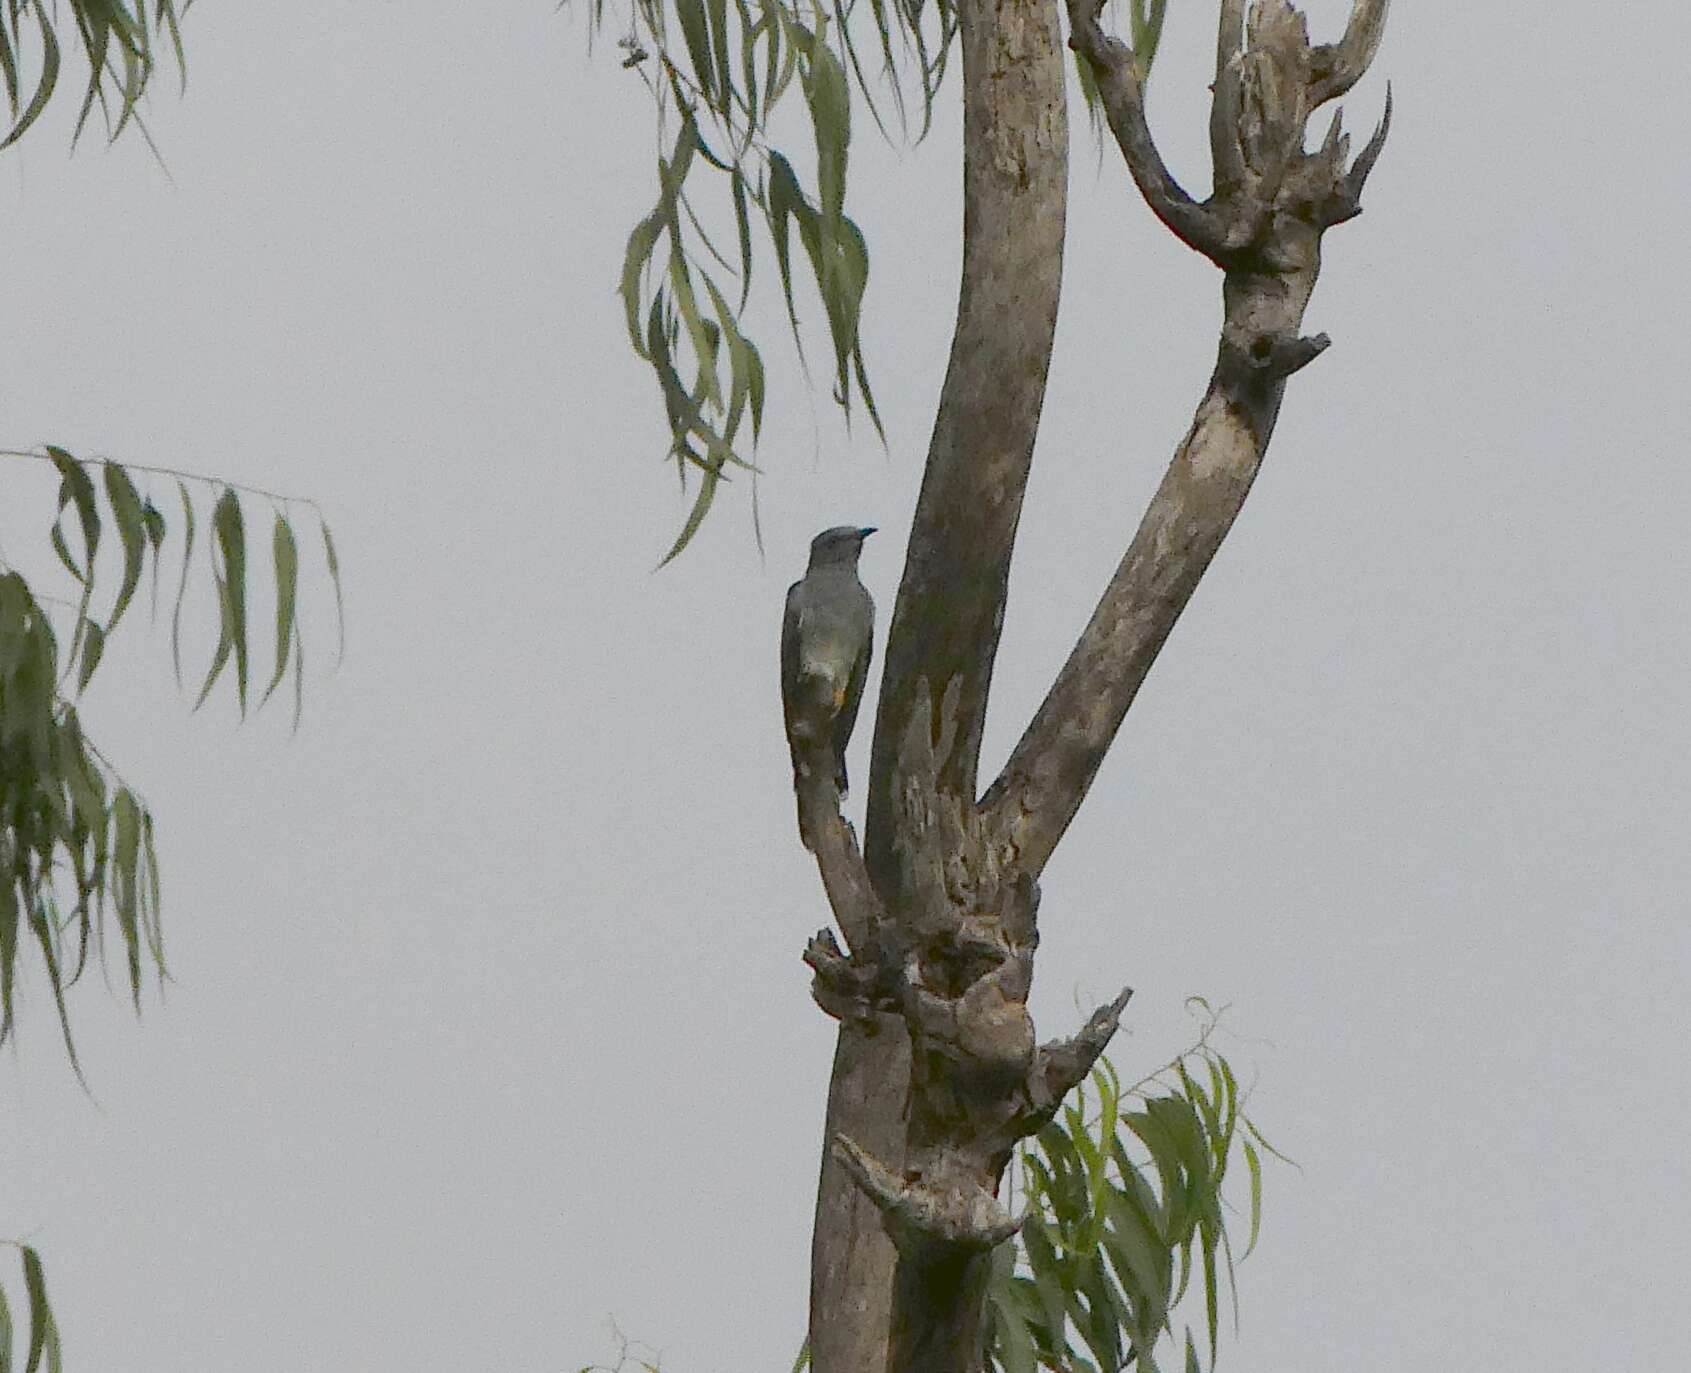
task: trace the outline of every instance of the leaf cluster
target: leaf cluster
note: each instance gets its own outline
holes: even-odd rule
[[[869,239],[845,209],[853,107],[860,100],[883,137],[896,130],[919,141],[928,132],[960,27],[954,0],[630,0],[620,46],[625,68],[638,72],[654,105],[659,143],[657,201],[629,235],[619,282],[631,347],[656,376],[670,438],[665,457],[675,462],[684,489],[698,477],[688,515],[664,562],[685,548],[734,471],[757,473],[743,436],[749,426],[753,454],[761,434],[766,395],[764,362],[748,312],[758,239],[774,257],[789,327],[801,365],[806,367],[795,279],[807,275],[822,306],[832,352],[832,397],[848,423],[858,402],[885,443],[864,355],[860,326],[870,267]],[[1128,0],[1133,46],[1147,75],[1161,32],[1167,0]],[[815,183],[805,184],[776,115],[798,92],[814,150]],[[696,195],[702,183],[734,227],[734,243],[723,251],[707,229]],[[1080,88],[1096,128],[1103,123],[1089,67],[1077,60]],[[590,0],[592,32],[606,25],[605,0]]]
[[[247,523],[240,489],[183,474],[78,457],[49,444],[39,451],[0,450],[0,455],[50,464],[60,476],[58,506],[48,539],[78,593],[68,601],[37,593],[23,574],[0,559],[0,1043],[12,1030],[19,949],[33,942],[44,963],[70,1059],[76,1061],[64,994],[86,968],[91,944],[103,954],[108,909],[122,937],[129,992],[138,1011],[145,964],[166,977],[160,910],[160,881],[153,817],[137,790],[127,784],[88,736],[77,705],[149,571],[156,617],[161,570],[167,558],[180,558],[172,620],[173,658],[181,682],[183,611],[196,552],[197,513],[190,483],[215,488],[205,552],[216,594],[218,638],[194,704],[202,705],[231,663],[239,708],[246,713],[250,672]],[[259,705],[292,676],[295,725],[302,705],[304,653],[298,606],[299,553],[287,499],[249,491],[274,505],[271,551],[275,592],[274,659]],[[121,575],[104,616],[94,614],[102,538],[112,529],[121,555]],[[133,472],[173,478],[182,510],[175,537],[163,511],[137,483]],[[332,535],[318,512],[324,557],[340,611],[339,569]],[[50,610],[71,611],[64,652]]]
[[[89,73],[75,127],[79,138],[95,105],[99,106],[112,141],[132,122],[146,134],[136,107],[157,65],[159,46],[168,44],[184,84],[187,72],[179,22],[194,0],[121,0],[0,0],[0,75],[11,116],[11,127],[0,141],[0,150],[17,141],[41,116],[58,85],[66,43],[60,38],[61,10],[67,11]],[[22,58],[35,43],[41,50],[33,92],[23,99]]]
[[[1109,1059],[1101,1059],[1090,1080],[1068,1098],[1057,1117],[1019,1152],[1019,1173],[1028,1206],[1018,1242],[998,1249],[989,1297],[989,1348],[1002,1373],[1030,1373],[1041,1368],[1070,1373],[1114,1373],[1131,1365],[1155,1373],[1160,1340],[1175,1340],[1174,1311],[1196,1278],[1204,1303],[1204,1341],[1184,1330],[1185,1373],[1213,1367],[1217,1354],[1222,1273],[1237,1312],[1233,1250],[1222,1187],[1234,1158],[1242,1156],[1248,1176],[1248,1256],[1260,1227],[1262,1151],[1274,1152],[1245,1112],[1237,1080],[1226,1058],[1209,1043],[1214,1017],[1195,1046],[1154,1075],[1124,1090]]]
[[[854,87],[883,132],[888,101],[903,127],[907,112],[899,55],[907,54],[915,71],[925,133],[958,23],[952,0],[711,0],[632,0],[626,19],[624,66],[638,71],[655,104],[660,144],[657,203],[630,233],[620,283],[631,347],[656,375],[670,433],[668,452],[683,480],[700,478],[689,515],[665,562],[686,547],[732,470],[755,472],[743,436],[749,423],[753,451],[761,434],[766,389],[762,352],[744,325],[755,264],[753,222],[774,257],[795,349],[805,363],[795,279],[807,272],[822,306],[832,353],[833,398],[848,420],[858,402],[884,440],[863,353],[859,327],[870,267],[867,239],[845,208]],[[775,115],[797,92],[814,147],[815,182],[807,186],[797,167],[798,150],[777,143]],[[723,252],[696,211],[693,197],[701,170],[731,209],[735,243]],[[860,8],[872,15],[880,66],[871,76],[852,19]],[[602,2],[590,12],[596,29],[605,23]]]
[[[23,1343],[25,1351],[24,1373],[35,1373],[44,1367],[47,1373],[62,1373],[62,1355],[60,1337],[48,1296],[43,1265],[38,1252],[29,1245],[13,1241],[0,1241],[0,1245],[16,1249],[21,1256],[27,1312]],[[4,1286],[0,1283],[0,1373],[14,1373],[14,1320]]]

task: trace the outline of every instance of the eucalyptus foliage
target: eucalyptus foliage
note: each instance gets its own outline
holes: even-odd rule
[[[1100,1057],[1090,1082],[1073,1090],[1048,1126],[1020,1147],[1010,1170],[1012,1211],[1019,1182],[1023,1218],[1017,1236],[994,1251],[985,1331],[992,1364],[999,1373],[1119,1373],[1130,1366],[1156,1373],[1158,1347],[1165,1339],[1178,1348],[1183,1373],[1203,1373],[1218,1361],[1222,1275],[1237,1320],[1233,1249],[1223,1185],[1236,1158],[1245,1164],[1247,1236],[1241,1260],[1255,1248],[1261,1224],[1263,1154],[1286,1161],[1248,1116],[1233,1067],[1212,1042],[1223,1015],[1196,996],[1188,1003],[1202,1024],[1196,1043],[1163,1067],[1125,1088],[1107,1055]],[[1204,1299],[1204,1338],[1187,1328],[1176,1336],[1174,1311],[1190,1290]],[[623,1348],[615,1369],[593,1364],[579,1373],[617,1373],[628,1360],[628,1343],[617,1331]],[[808,1343],[795,1361],[794,1373],[810,1366]]]
[[[303,693],[304,638],[298,610],[300,559],[293,514],[303,506],[315,521],[340,619],[339,565],[329,525],[312,504],[175,472],[80,458],[50,444],[39,451],[0,449],[0,456],[52,465],[59,477],[58,506],[47,538],[73,585],[70,599],[38,594],[21,572],[0,559],[0,1044],[12,1033],[19,950],[33,946],[44,965],[70,1060],[77,1063],[64,994],[86,968],[92,946],[104,957],[108,911],[121,937],[128,987],[138,1012],[145,968],[166,977],[154,820],[143,799],[88,736],[77,704],[103,662],[107,644],[127,616],[146,577],[156,616],[161,570],[168,560],[176,571],[170,633],[178,681],[182,679],[183,613],[198,546],[215,590],[216,639],[209,663],[194,690],[196,710],[222,679],[230,683],[243,716],[252,695],[261,705],[290,680],[296,727]],[[274,592],[273,664],[256,676],[255,627],[249,614],[249,507],[261,503],[270,510],[269,559]],[[114,590],[101,583],[99,551],[110,529],[122,567]],[[172,484],[180,519],[168,518],[147,487]],[[209,529],[198,533],[209,492]]]
[[[1235,1160],[1244,1160],[1247,1232],[1242,1258],[1254,1248],[1260,1230],[1263,1151],[1277,1155],[1247,1115],[1233,1067],[1211,1042],[1218,1017],[1200,999],[1193,1003],[1206,1020],[1195,1046],[1157,1072],[1124,1089],[1109,1059],[1101,1058],[1088,1086],[1075,1089],[1051,1123],[1023,1146],[1013,1167],[1025,1199],[1025,1219],[1015,1243],[996,1250],[988,1313],[989,1342],[995,1365],[1005,1373],[1028,1373],[1041,1368],[1071,1373],[1113,1373],[1130,1365],[1155,1373],[1160,1342],[1174,1343],[1187,1373],[1214,1366],[1218,1351],[1223,1276],[1237,1315],[1233,1248],[1224,1183]],[[1176,1333],[1173,1313],[1189,1290],[1203,1298],[1203,1337]]]
[[[132,122],[146,134],[136,106],[156,69],[160,47],[168,47],[183,82],[187,75],[179,22],[194,0],[97,0],[0,0],[0,74],[11,116],[11,126],[0,143],[0,150],[16,141],[37,121],[57,89],[67,49],[78,54],[88,71],[75,128],[79,137],[96,105],[101,109],[109,137],[114,139]]]
[[[960,31],[955,0],[632,0],[612,15],[603,0],[589,0],[591,33],[617,24],[623,67],[639,78],[653,106],[658,144],[656,202],[629,235],[619,282],[630,345],[656,377],[670,438],[666,450],[685,488],[696,477],[690,512],[664,561],[683,550],[712,506],[721,484],[737,473],[752,473],[765,410],[766,374],[750,295],[758,244],[775,259],[788,326],[801,363],[805,362],[796,279],[808,278],[821,305],[831,350],[832,396],[848,423],[857,404],[884,442],[859,328],[870,272],[869,239],[846,208],[854,105],[867,113],[881,135],[920,139],[928,132]],[[1130,0],[1127,18],[1147,72],[1160,36],[1166,0]],[[1091,76],[1080,66],[1079,88],[1089,108],[1096,108]]]
[[[21,1258],[26,1306],[21,1334],[24,1353],[23,1373],[34,1373],[43,1368],[49,1373],[62,1373],[62,1357],[60,1337],[48,1296],[42,1259],[32,1246],[13,1241],[0,1241],[0,1246],[15,1249]],[[16,1366],[14,1340],[18,1333],[4,1285],[0,1283],[0,1373],[12,1373]]]

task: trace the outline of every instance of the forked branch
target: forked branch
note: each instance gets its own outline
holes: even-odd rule
[[[1314,108],[1355,85],[1379,46],[1387,0],[1357,0],[1343,41],[1312,49],[1303,15],[1286,0],[1235,0],[1222,0],[1210,128],[1216,191],[1197,206],[1170,179],[1146,127],[1138,63],[1130,47],[1103,33],[1098,21],[1101,0],[1069,0],[1073,45],[1091,66],[1124,159],[1154,212],[1182,239],[1225,269],[1224,320],[1214,372],[1196,416],[1086,628],[999,778],[981,803],[985,828],[1006,863],[1037,877],[1079,807],[1134,697],[1249,493],[1275,425],[1286,380],[1329,346],[1327,336],[1301,334],[1302,317],[1318,278],[1323,232],[1359,214],[1361,192],[1385,142],[1391,108],[1353,165],[1338,117],[1315,152],[1304,151],[1307,121]]]
[[[1136,56],[1129,45],[1103,31],[1100,21],[1104,0],[1070,0],[1071,46],[1089,62],[1108,123],[1137,186],[1149,207],[1178,239],[1210,258],[1223,249],[1224,235],[1221,224],[1208,204],[1195,201],[1176,181],[1156,147],[1145,116],[1143,74]]]

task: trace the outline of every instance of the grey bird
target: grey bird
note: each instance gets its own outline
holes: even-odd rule
[[[791,751],[802,841],[813,849],[812,818],[847,792],[846,752],[872,657],[874,603],[856,574],[863,540],[875,531],[872,527],[837,526],[819,533],[812,541],[807,572],[787,593],[781,640],[781,684],[786,731]],[[835,794],[830,798],[823,783],[831,780]]]

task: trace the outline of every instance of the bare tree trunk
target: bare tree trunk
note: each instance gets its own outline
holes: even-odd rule
[[[960,0],[964,98],[964,259],[958,319],[888,646],[869,787],[868,868],[881,900],[905,913],[951,906],[934,886],[936,851],[910,865],[899,856],[905,807],[944,800],[955,817],[972,810],[981,730],[1008,585],[1009,564],[1042,403],[1057,314],[1065,217],[1068,145],[1062,44],[1056,0]],[[812,1260],[811,1351],[816,1373],[882,1373],[886,1366],[894,1255],[877,1212],[825,1147]],[[894,1169],[903,1165],[910,1070],[908,1037],[896,1000],[877,1016],[883,1031],[872,1037],[843,1019],[829,1100],[828,1139],[851,1138]],[[938,776],[916,777],[900,746],[912,721],[927,729],[932,697],[949,693],[955,722]],[[852,953],[866,963],[881,957],[852,943]]]
[[[1052,0],[961,0],[966,159],[964,268],[958,322],[890,634],[873,748],[866,852],[837,813],[818,824],[814,854],[847,950],[825,930],[807,948],[818,1004],[841,1020],[812,1258],[811,1350],[816,1373],[976,1373],[985,1366],[984,1303],[992,1249],[1016,1230],[996,1194],[1016,1142],[1038,1129],[1089,1070],[1113,1033],[1130,993],[1099,1009],[1075,1038],[1038,1047],[1026,1005],[1037,941],[1038,877],[1081,803],[1143,679],[1239,511],[1264,457],[1288,378],[1328,345],[1298,332],[1318,275],[1323,232],[1359,213],[1361,188],[1383,144],[1390,113],[1352,166],[1337,119],[1317,152],[1303,151],[1308,115],[1351,88],[1367,68],[1382,34],[1388,0],[1357,0],[1343,41],[1315,48],[1288,0],[1222,2],[1211,132],[1216,192],[1196,203],[1167,173],[1145,122],[1139,58],[1097,23],[1103,0],[1069,0],[1072,45],[1089,65],[1130,173],[1159,219],[1224,270],[1224,321],[1215,369],[1190,429],[1091,619],[1000,777],[977,803],[978,756],[1015,535],[1045,387],[1058,303],[1067,165],[1063,51]]]

